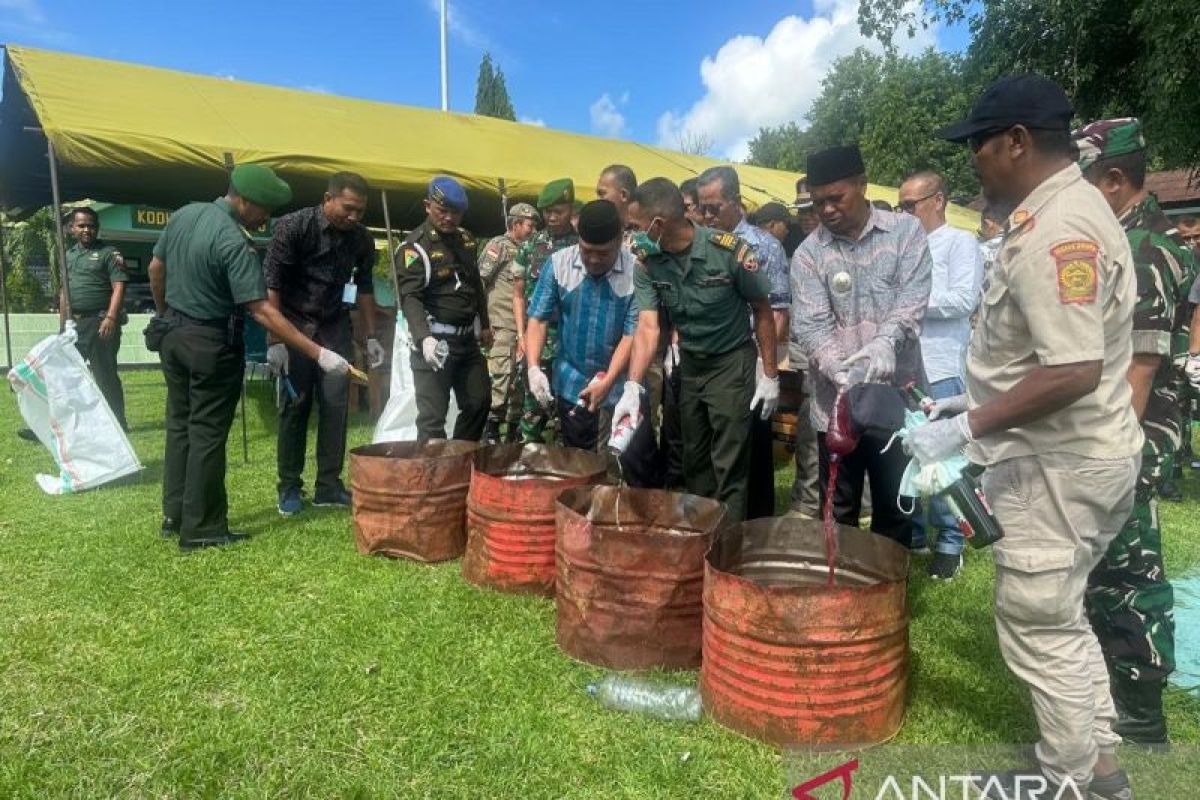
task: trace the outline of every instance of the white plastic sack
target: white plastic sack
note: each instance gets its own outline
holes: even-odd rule
[[[394,441],[410,441],[418,439],[416,426],[417,410],[414,381],[409,358],[414,349],[403,314],[398,310],[393,344],[391,382],[389,399],[377,423],[373,438],[374,443]],[[452,392],[445,422],[447,435],[451,435],[458,413],[458,407]]]
[[[8,379],[17,395],[18,406],[26,423],[50,452],[59,468],[59,476],[39,474],[35,478],[40,488],[48,494],[67,494],[93,488],[139,471],[142,467],[129,441],[99,390],[89,369],[75,346],[77,337],[72,323],[68,322],[65,332],[45,338],[8,372]]]

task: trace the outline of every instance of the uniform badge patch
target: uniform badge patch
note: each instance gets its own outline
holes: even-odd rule
[[[501,249],[499,243],[493,243],[486,248],[486,254],[489,258],[496,259],[500,257],[500,251]]]
[[[719,232],[712,234],[711,239],[712,243],[722,248],[732,250],[738,238],[733,234],[725,232]]]
[[[1053,246],[1050,251],[1056,262],[1058,295],[1061,304],[1086,304],[1094,302],[1097,297],[1098,278],[1097,259],[1099,248],[1094,242],[1083,240],[1076,240]]]
[[[1021,227],[1023,232],[1027,232],[1033,230],[1036,220],[1032,213],[1025,209],[1015,210],[1010,218],[1011,222],[1008,230],[1013,231]]]
[[[416,263],[419,257],[415,251],[411,249],[404,249],[404,262],[405,268],[411,268],[415,262]]]

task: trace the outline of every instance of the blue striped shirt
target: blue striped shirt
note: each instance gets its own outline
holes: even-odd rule
[[[623,337],[632,335],[636,327],[637,310],[634,300],[634,278],[635,260],[628,248],[622,247],[615,265],[606,275],[592,278],[580,259],[578,244],[556,252],[552,257],[549,270],[543,267],[529,304],[528,316],[543,322],[557,320],[558,344],[551,382],[554,394],[572,403],[598,371],[607,371],[614,351]],[[618,392],[606,397],[605,405],[610,407],[616,404]]]

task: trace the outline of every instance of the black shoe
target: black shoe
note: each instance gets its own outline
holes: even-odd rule
[[[1121,769],[1104,777],[1094,776],[1089,786],[1090,799],[1095,800],[1132,800],[1133,796],[1131,785],[1127,774]]]
[[[186,552],[213,547],[217,547],[244,541],[250,538],[250,534],[229,532],[223,535],[212,537],[185,539],[180,539],[178,547],[181,551]]]
[[[1172,480],[1168,479],[1164,479],[1159,484],[1157,488],[1157,493],[1161,499],[1174,502],[1181,502],[1184,498],[1176,483]]]
[[[162,537],[167,538],[177,536],[180,531],[180,521],[167,517],[163,517],[161,524],[160,533]]]
[[[313,505],[317,507],[351,507],[351,494],[343,488],[330,492],[320,492],[316,493],[313,499]]]
[[[1122,676],[1112,675],[1111,689],[1119,720],[1113,725],[1113,730],[1128,743],[1157,752],[1166,752],[1170,747],[1166,720],[1162,705],[1163,681],[1132,681]]]
[[[1089,800],[1087,794],[1077,787],[1061,786],[1049,779],[1037,766],[1004,772],[984,772],[973,775],[972,780],[981,797],[990,800]]]
[[[499,422],[494,420],[489,420],[486,425],[483,437],[483,442],[488,445],[493,445],[499,443],[500,437]]]
[[[26,441],[35,442],[39,441],[37,436],[30,428],[21,428],[15,433],[18,437]]]
[[[928,574],[931,579],[941,581],[950,581],[960,572],[963,562],[962,554],[949,554],[935,551],[933,558],[928,567]]]

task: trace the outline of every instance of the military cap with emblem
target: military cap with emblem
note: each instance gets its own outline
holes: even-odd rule
[[[830,148],[808,155],[806,178],[810,186],[819,186],[862,175],[866,172],[860,150],[857,143]]]
[[[539,224],[541,220],[541,215],[531,204],[525,203],[517,203],[509,208],[507,216],[510,220],[515,219],[530,219]]]
[[[575,197],[573,181],[569,178],[562,178],[548,182],[538,196],[536,204],[539,210],[544,210],[551,206],[563,203],[574,204]]]
[[[292,192],[290,186],[276,175],[272,168],[259,164],[246,164],[236,166],[230,173],[230,182],[237,194],[249,202],[267,209],[273,209],[286,204],[292,199]]]
[[[468,199],[465,190],[459,182],[448,176],[437,176],[428,184],[427,198],[457,211],[464,212],[468,209]]]
[[[1072,136],[1077,148],[1077,163],[1081,170],[1085,170],[1100,159],[1117,156],[1144,150],[1146,146],[1140,122],[1137,118],[1128,117],[1101,120],[1093,122],[1073,132]]]

